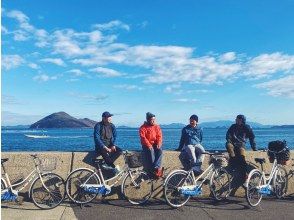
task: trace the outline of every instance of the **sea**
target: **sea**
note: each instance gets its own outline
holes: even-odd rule
[[[3,152],[22,151],[57,151],[68,152],[75,151],[86,152],[95,150],[93,136],[93,129],[88,128],[78,129],[36,129],[38,130],[23,128],[1,128],[1,149]],[[268,142],[275,140],[286,140],[289,148],[294,150],[294,128],[256,128],[254,131],[256,138],[257,147],[260,149],[264,149],[268,146]],[[227,129],[225,128],[203,128],[203,145],[206,150],[225,150],[225,137]],[[117,128],[117,145],[124,150],[140,150],[141,148],[139,136],[138,132],[138,128]],[[163,149],[168,150],[174,150],[178,147],[181,133],[181,128],[162,128],[163,136]],[[251,149],[248,143],[247,144],[247,149]]]

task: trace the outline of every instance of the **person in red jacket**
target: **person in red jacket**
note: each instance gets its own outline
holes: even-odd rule
[[[161,129],[159,125],[155,124],[155,115],[147,111],[146,116],[146,120],[142,126],[141,126],[139,131],[141,143],[142,144],[143,154],[148,164],[148,170],[152,173],[157,177],[161,177],[163,174],[161,166],[162,156],[162,148],[161,150],[162,142],[162,133]]]

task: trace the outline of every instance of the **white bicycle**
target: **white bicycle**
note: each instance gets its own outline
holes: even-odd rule
[[[121,190],[122,193],[128,201],[132,204],[138,205],[146,203],[152,195],[153,189],[153,182],[147,173],[140,169],[141,163],[133,164],[133,165],[129,162],[131,158],[136,156],[131,154],[127,152],[123,152],[123,156],[125,161],[125,165],[121,171],[113,177],[109,179],[105,179],[103,175],[101,170],[100,165],[104,163],[104,159],[95,159],[94,162],[98,169],[93,170],[88,168],[79,168],[71,172],[67,178],[66,183],[66,192],[69,198],[74,202],[78,204],[85,204],[90,202],[95,199],[97,195],[105,196],[110,194],[112,187],[116,184],[122,179]],[[110,184],[113,180],[114,184]]]
[[[229,196],[231,186],[231,182],[229,174],[226,169],[222,165],[224,159],[225,159],[223,154],[207,152],[203,154],[207,154],[210,155],[210,164],[208,168],[200,175],[196,178],[192,169],[188,171],[182,170],[175,170],[170,173],[166,178],[164,185],[164,194],[166,202],[173,208],[178,208],[186,204],[189,200],[191,196],[198,196],[202,194],[202,187],[204,183],[209,183],[210,190],[214,198],[219,201],[225,199]]]
[[[62,177],[54,173],[46,171],[52,170],[56,168],[56,157],[55,160],[44,159],[40,159],[37,155],[30,155],[33,159],[35,165],[35,169],[24,179],[12,184],[4,166],[4,163],[8,161],[8,158],[1,159],[1,165],[4,172],[4,177],[1,177],[1,201],[17,201],[19,191],[23,190],[28,184],[32,182],[29,192],[29,196],[32,200],[35,205],[41,209],[51,209],[57,207],[63,200],[65,196],[65,183]]]
[[[263,165],[266,161],[265,158],[255,158],[255,161],[261,165],[261,171],[257,169],[253,169],[249,174],[246,183],[246,199],[250,206],[254,207],[258,205],[261,201],[263,196],[275,195],[279,199],[284,197],[287,192],[288,184],[287,171],[282,165],[278,164],[277,158],[277,154],[283,153],[284,149],[278,152],[267,150],[274,155],[274,159],[270,174],[266,175],[263,169]]]

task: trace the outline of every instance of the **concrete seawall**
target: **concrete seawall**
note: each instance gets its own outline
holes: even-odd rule
[[[95,152],[28,152],[6,152],[2,154],[1,158],[9,158],[9,161],[4,164],[6,170],[12,178],[17,178],[21,172],[25,177],[31,172],[34,167],[32,157],[31,159],[30,154],[38,154],[40,158],[57,158],[57,166],[54,172],[60,175],[65,179],[70,172],[76,168],[85,167],[93,168],[92,158],[96,157],[95,156]],[[179,152],[171,151],[164,151],[163,166],[166,170],[166,174],[174,170],[182,167],[181,163],[179,159]],[[266,162],[263,169],[267,172],[270,172],[271,166],[267,157],[266,152],[256,152],[248,151],[246,157],[246,158],[251,167],[260,167],[253,159],[257,157],[262,158],[266,158]],[[153,194],[154,197],[160,197],[162,194],[162,180],[157,180],[155,183],[155,190]],[[288,176],[289,179],[288,194],[294,194],[294,178],[292,174]],[[240,196],[244,196],[244,189],[240,186],[235,195]],[[122,166],[124,162],[121,156],[116,163]],[[289,166],[285,166],[289,174],[289,170],[294,168],[291,161]],[[206,156],[203,167],[205,169],[208,164],[208,156]],[[115,193],[110,196],[111,200],[118,198],[118,194]],[[291,158],[294,158],[294,151],[291,151]],[[24,192],[29,189],[29,185],[24,191]],[[121,189],[119,187],[115,190]],[[117,184],[120,186],[120,183]]]

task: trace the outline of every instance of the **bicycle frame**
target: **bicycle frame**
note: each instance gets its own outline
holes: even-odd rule
[[[267,188],[270,184],[277,170],[277,160],[275,157],[273,165],[271,169],[270,176],[267,178],[264,171],[262,169],[262,173],[261,171],[263,177],[265,181],[265,184],[260,186],[261,188],[267,186]]]
[[[193,182],[193,186],[189,186],[189,187],[193,187],[194,190],[194,187],[197,186],[200,188],[201,188],[205,181],[210,178],[213,173],[215,169],[214,170],[214,165],[212,164],[211,163],[204,172],[196,178],[192,169],[189,170],[188,173],[187,177],[183,180],[187,181],[186,180],[189,176],[192,177]],[[197,182],[201,179],[202,177],[203,179],[199,185],[197,185]],[[185,189],[187,188],[188,190],[192,190],[192,189],[188,189],[187,187],[184,186],[179,188]]]
[[[83,185],[87,184],[87,181],[94,175],[98,175],[98,176],[101,180],[101,185],[97,185],[97,187],[101,186],[102,185],[107,186],[111,188],[115,185],[124,177],[126,177],[127,174],[131,174],[131,170],[128,166],[126,162],[125,154],[123,154],[125,162],[125,164],[122,170],[117,174],[115,176],[108,179],[104,179],[104,177],[101,169],[99,165],[98,166],[94,171],[92,170],[94,173],[88,177],[88,178]],[[107,184],[112,181],[115,180],[113,184],[109,185]],[[93,186],[96,186],[92,184],[90,184]],[[134,170],[136,170],[135,168]]]
[[[42,177],[42,173],[39,168],[38,164],[35,162],[35,158],[34,157],[35,168],[25,179],[18,183],[12,184],[11,184],[8,173],[6,171],[3,164],[2,163],[2,167],[4,172],[4,178],[1,177],[1,180],[3,180],[5,184],[5,189],[3,190],[10,189],[11,191],[13,190],[17,192],[21,191],[30,183],[37,178],[40,177],[41,182],[44,187],[48,192],[49,190],[44,183]],[[24,185],[17,190],[14,190],[14,188],[16,188],[22,185]],[[30,189],[29,192],[30,194]]]

